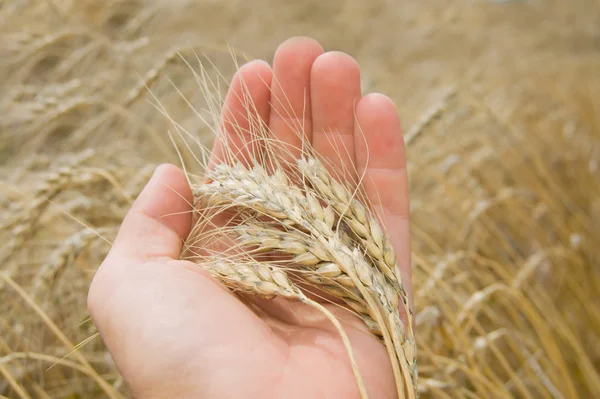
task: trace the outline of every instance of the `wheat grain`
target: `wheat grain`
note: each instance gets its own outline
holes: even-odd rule
[[[298,298],[299,292],[292,283],[285,272],[276,268],[264,265],[260,263],[249,263],[244,264],[240,263],[235,264],[227,261],[221,261],[205,265],[202,267],[216,277],[227,286],[246,293],[257,294],[270,298],[276,296],[280,296],[288,298]]]

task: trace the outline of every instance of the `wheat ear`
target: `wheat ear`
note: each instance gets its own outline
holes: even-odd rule
[[[278,169],[270,176],[261,165],[256,165],[251,169],[246,169],[239,163],[234,165],[220,164],[206,176],[212,182],[195,188],[195,192],[212,204],[229,204],[254,211],[259,214],[268,216],[286,226],[291,226],[310,233],[327,251],[331,257],[353,281],[367,303],[374,320],[380,325],[385,327],[382,332],[394,371],[399,397],[405,397],[403,387],[406,387],[409,398],[415,398],[415,386],[414,349],[412,343],[407,341],[403,325],[398,315],[398,292],[386,289],[385,275],[378,269],[370,267],[358,250],[348,248],[334,229],[335,215],[332,215],[331,207],[322,207],[316,196],[307,192],[306,196],[297,186],[292,185],[284,172]]]
[[[290,261],[295,264],[308,267],[299,269],[299,276],[308,283],[315,285],[319,290],[344,301],[360,316],[376,335],[382,336],[381,327],[373,321],[369,311],[362,303],[364,299],[360,293],[355,287],[352,280],[336,263],[332,262],[331,257],[323,247],[311,237],[297,230],[283,231],[277,230],[268,225],[262,224],[245,224],[234,228],[239,243],[248,250],[249,254],[268,252],[277,252],[293,256]]]
[[[408,296],[397,267],[395,252],[391,243],[374,214],[365,207],[345,185],[339,182],[330,175],[320,161],[312,157],[305,157],[297,161],[299,170],[312,187],[327,204],[331,206],[356,235],[361,246],[366,251],[374,265],[379,268],[393,286],[398,289],[403,304],[402,309],[406,315],[406,339],[412,347],[409,351],[416,354],[416,346],[412,324],[413,313],[408,302]],[[416,360],[415,356],[409,356],[408,360],[411,366],[413,379],[417,378]]]

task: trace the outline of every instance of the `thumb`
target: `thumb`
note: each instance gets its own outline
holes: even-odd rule
[[[183,242],[187,237],[190,231],[192,222],[192,194],[183,170],[169,164],[164,164],[157,167],[153,175],[132,206],[124,220],[111,250],[111,255],[131,259],[143,261],[164,258],[177,259],[181,254]]]

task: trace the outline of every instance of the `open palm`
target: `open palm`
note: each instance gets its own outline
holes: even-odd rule
[[[181,170],[169,164],[159,167],[125,218],[111,251],[98,270],[90,289],[88,304],[94,322],[134,396],[140,398],[349,398],[359,395],[347,354],[338,333],[324,316],[302,304],[278,299],[258,302],[261,311],[253,311],[193,263],[180,260],[182,245],[191,228],[191,191]],[[381,213],[398,256],[404,282],[410,289],[407,182],[403,142],[395,106],[387,97],[376,93],[361,97],[359,67],[352,58],[340,52],[324,52],[319,43],[307,38],[294,38],[283,43],[276,52],[272,69],[266,62],[256,61],[244,65],[234,77],[223,108],[223,128],[229,141],[244,144],[244,124],[248,125],[247,94],[254,105],[253,112],[268,125],[272,135],[293,147],[300,147],[299,127],[318,153],[349,173],[364,176],[363,189]],[[374,398],[394,397],[396,392],[391,368],[384,346],[366,331],[359,320],[332,305],[330,309],[343,321],[370,396]],[[213,149],[212,164],[222,158],[223,143],[217,140]]]

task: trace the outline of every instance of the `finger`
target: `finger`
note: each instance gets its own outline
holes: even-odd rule
[[[409,236],[409,207],[408,184],[404,143],[400,123],[395,105],[389,98],[381,94],[374,93],[363,97],[359,102],[356,109],[357,123],[355,129],[355,152],[359,179],[364,176],[362,184],[369,201],[374,205],[386,228],[394,247],[404,285],[412,299]]]
[[[310,78],[312,65],[316,58],[323,53],[323,48],[319,43],[309,37],[296,37],[286,41],[279,46],[275,53],[273,64],[274,77],[271,87],[271,108],[269,126],[272,135],[279,145],[283,144],[284,157],[289,156],[289,161],[299,157],[304,139],[310,144],[312,133],[312,116],[310,100]]]
[[[209,162],[209,169],[222,162],[231,162],[240,161],[246,165],[251,164],[253,159],[259,156],[260,141],[256,139],[265,132],[264,128],[269,119],[270,107],[269,103],[270,97],[270,87],[272,79],[272,70],[266,62],[256,60],[243,65],[235,75],[232,81],[224,102],[221,119],[221,125],[215,141]]]
[[[182,249],[182,244],[191,229],[192,217],[192,194],[183,171],[173,165],[165,164],[158,167],[149,181],[132,206],[124,220],[111,250],[111,254],[117,254],[125,258],[132,259],[146,260],[154,258],[178,258]]]
[[[353,58],[344,53],[338,52],[328,52],[318,57],[313,64],[311,72],[311,104],[313,123],[313,133],[312,142],[316,152],[330,162],[335,169],[343,174],[344,178],[355,179],[354,156],[354,108],[361,95],[359,66]]]

